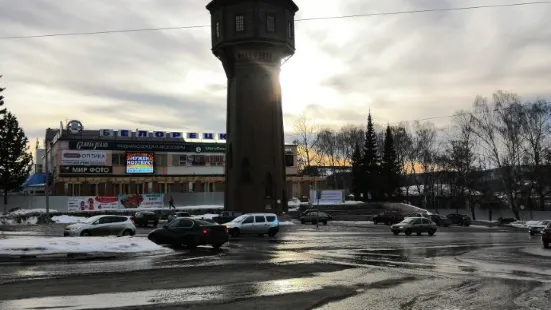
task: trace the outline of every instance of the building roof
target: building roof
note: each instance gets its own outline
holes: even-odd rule
[[[251,1],[241,0],[212,0],[206,7],[209,11],[216,10],[218,7],[230,4],[242,3],[246,3]],[[282,6],[282,5],[287,7],[295,12],[299,10],[298,6],[291,0],[260,0],[261,2],[265,2],[277,5]]]

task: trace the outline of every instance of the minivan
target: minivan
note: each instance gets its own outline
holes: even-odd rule
[[[279,231],[279,222],[276,214],[270,213],[251,213],[242,215],[225,224],[228,228],[229,233],[232,237],[236,237],[242,234],[256,234],[260,236],[267,234],[271,237],[274,237]]]

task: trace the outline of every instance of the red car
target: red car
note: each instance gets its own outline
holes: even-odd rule
[[[542,243],[544,248],[549,248],[549,244],[551,243],[551,223],[550,223],[541,231],[542,237]]]

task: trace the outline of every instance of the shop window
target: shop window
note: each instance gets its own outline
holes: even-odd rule
[[[136,183],[138,184],[135,184],[135,193],[138,194],[144,194],[144,184],[140,183]]]
[[[215,26],[215,35],[217,39],[219,39],[221,34],[221,30],[220,21],[216,21]]]
[[[77,183],[69,183],[68,186],[68,193],[66,193],[70,196],[81,196],[81,184]]]
[[[235,31],[238,32],[242,32],[245,30],[244,15],[236,15],[235,18]]]
[[[112,158],[112,165],[125,165],[125,161],[124,154],[113,153],[111,156]]]
[[[275,16],[271,14],[268,14],[267,17],[266,21],[267,23],[267,32],[272,33],[274,33],[275,32],[276,22]]]
[[[288,167],[293,167],[294,165],[294,155],[292,154],[286,154],[285,157],[285,166]]]
[[[166,154],[156,154],[155,157],[155,165],[160,166],[167,166],[168,164],[168,159]]]
[[[99,184],[90,184],[90,195],[94,196],[98,196],[99,194]]]
[[[294,37],[294,33],[293,24],[290,20],[290,22],[288,22],[288,37],[292,39]]]

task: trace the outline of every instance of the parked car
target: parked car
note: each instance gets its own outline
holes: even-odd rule
[[[415,232],[418,236],[425,232],[431,236],[435,234],[437,230],[436,224],[426,218],[422,217],[410,217],[405,219],[401,222],[397,224],[391,225],[391,230],[395,236],[402,232],[408,236]]]
[[[211,245],[213,248],[218,249],[229,240],[228,231],[227,227],[223,225],[214,224],[206,221],[187,218],[176,218],[162,228],[155,230],[148,234],[148,239],[153,242],[160,245],[170,245],[171,247],[178,248],[182,246],[189,248],[194,248],[201,245]]]
[[[225,211],[221,213],[220,213],[218,217],[215,217],[211,219],[214,220],[214,221],[220,224],[222,224],[230,222],[242,214],[241,212],[235,212]]]
[[[469,216],[462,214],[448,214],[447,217],[451,222],[451,224],[462,226],[467,226],[467,227],[471,225],[471,219]]]
[[[242,234],[253,234],[262,235],[267,234],[271,237],[274,237],[279,231],[279,222],[276,214],[270,213],[251,213],[242,215],[225,224],[228,227],[229,233],[232,237],[236,237]]]
[[[323,212],[313,211],[303,214],[300,218],[300,220],[302,224],[311,223],[313,224],[322,223],[327,226],[327,224],[330,219],[329,215]]]
[[[399,212],[395,211],[386,211],[382,213],[374,216],[373,219],[374,224],[376,224],[383,223],[387,225],[391,225],[397,223],[399,223],[404,220],[404,217]]]
[[[498,218],[498,225],[507,225],[516,221],[518,221],[514,218]]]
[[[177,213],[170,214],[167,219],[167,221],[168,223],[177,218],[186,217],[190,217],[191,215],[187,212],[175,212]]]
[[[302,214],[302,216],[305,216],[312,212],[318,212],[318,210],[316,209],[309,209],[305,210]],[[332,216],[330,214],[324,213],[330,221],[331,219],[332,221]]]
[[[551,222],[551,220],[546,220],[538,222],[536,225],[533,225],[529,226],[529,234],[532,236],[536,234],[541,234],[543,229],[545,229]]]
[[[412,213],[404,215],[404,218],[411,217],[427,217],[428,219],[428,215],[425,213]]]
[[[131,218],[124,216],[102,215],[98,215],[89,218],[81,222],[66,226],[64,232],[64,236],[105,236],[109,235],[126,236],[133,236],[136,232],[135,224]]]
[[[427,217],[438,226],[445,227],[447,227],[451,225],[451,221],[448,217],[436,214],[432,214]]]
[[[135,213],[134,218],[135,225],[139,227],[147,227],[150,223],[153,227],[157,227],[157,226],[159,222],[159,217],[155,212],[147,211],[141,211]]]
[[[546,228],[545,227],[542,231],[542,243],[544,248],[549,248],[549,244],[551,243],[551,223],[549,223]]]

